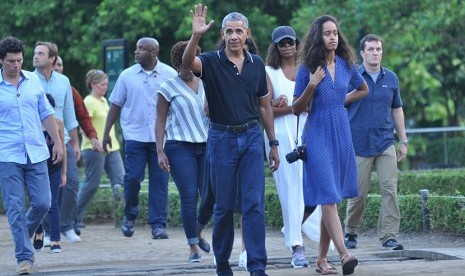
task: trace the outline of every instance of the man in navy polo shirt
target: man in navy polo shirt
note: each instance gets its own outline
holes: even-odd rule
[[[382,246],[402,251],[403,247],[395,238],[398,233],[400,225],[400,214],[397,199],[397,163],[406,158],[408,141],[406,135],[403,112],[398,79],[396,74],[381,65],[383,46],[383,40],[377,35],[370,34],[361,39],[360,46],[363,63],[359,70],[369,87],[368,96],[356,102],[350,104],[348,111],[357,163],[359,196],[348,200],[345,224],[345,247],[350,248],[357,248],[357,232],[363,221],[366,197],[370,188],[372,167],[376,169],[382,194],[382,198],[377,230]],[[400,141],[396,152],[393,132],[395,128]]]
[[[264,181],[263,140],[260,132],[259,118],[261,118],[270,143],[270,171],[273,172],[278,169],[279,159],[277,151],[278,141],[275,140],[272,111],[266,85],[266,75],[263,61],[260,57],[246,52],[243,47],[250,32],[247,18],[242,14],[235,12],[226,15],[222,23],[221,34],[226,46],[218,51],[209,51],[196,58],[196,48],[201,37],[213,24],[213,20],[206,24],[207,7],[198,4],[191,13],[193,33],[183,56],[183,63],[202,78],[205,85],[211,123],[208,135],[208,144],[211,172],[212,187],[217,201],[214,209],[213,248],[217,264],[217,275],[233,275],[229,262],[234,240],[234,228],[233,215],[238,193],[238,187],[242,187],[242,219],[244,243],[247,249],[247,268],[251,275],[264,276],[267,259],[265,244]]]

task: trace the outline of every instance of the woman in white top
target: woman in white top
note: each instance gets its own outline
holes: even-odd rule
[[[171,173],[179,192],[181,204],[181,217],[187,241],[190,247],[190,253],[189,262],[199,262],[201,258],[199,252],[197,230],[197,205],[199,192],[203,187],[206,168],[206,145],[208,129],[208,119],[204,110],[206,99],[202,81],[193,74],[191,70],[182,65],[182,56],[188,41],[180,41],[173,46],[171,52],[172,65],[180,74],[168,80],[160,86],[158,93],[157,106],[156,133],[156,142],[159,166],[163,170]]]
[[[274,121],[275,137],[280,143],[278,150],[279,155],[282,159],[296,147],[296,139],[301,136],[305,123],[307,113],[301,113],[299,120],[299,132],[297,135],[297,116],[293,115],[292,110],[292,99],[294,91],[295,79],[297,73],[296,60],[298,41],[295,31],[290,26],[280,26],[275,28],[272,34],[272,41],[269,47],[266,62],[266,66],[268,90],[272,98],[272,106],[274,117]],[[305,256],[302,237],[302,224],[304,216],[304,208],[302,178],[303,174],[302,167],[302,162],[299,160],[293,163],[281,162],[280,167],[273,175],[276,183],[279,199],[281,204],[284,226],[283,231],[285,239],[285,245],[292,249],[292,256],[291,263],[295,268],[308,267],[308,262]],[[265,134],[265,145],[269,151],[267,138]],[[306,210],[306,213],[312,214],[313,210]]]

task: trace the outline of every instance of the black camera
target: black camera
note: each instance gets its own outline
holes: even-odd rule
[[[292,163],[300,159],[306,162],[307,158],[305,145],[301,145],[301,146],[296,147],[293,151],[287,154],[286,155],[285,157],[288,163]]]

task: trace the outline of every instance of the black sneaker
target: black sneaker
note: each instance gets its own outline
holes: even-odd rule
[[[353,249],[357,248],[358,244],[357,243],[357,234],[352,234],[346,233],[345,236],[344,243],[345,247],[349,249]]]
[[[124,218],[121,228],[122,232],[125,237],[132,237],[135,231],[134,222],[135,221],[126,220],[128,219]]]
[[[41,251],[43,249],[44,245],[43,239],[44,235],[42,235],[42,239],[38,239],[37,236],[39,234],[34,234],[33,245],[34,249],[37,251]],[[43,233],[44,232],[40,233],[43,234]]]
[[[51,248],[51,252],[54,253],[61,253],[61,248],[59,244],[54,244],[49,248]]]
[[[211,249],[209,243],[203,238],[201,238],[198,243],[198,247],[202,250],[207,253],[209,253]]]
[[[262,270],[256,270],[252,272],[249,274],[252,276],[269,276]]]
[[[189,258],[189,261],[190,263],[201,262],[201,257],[199,253],[197,252],[195,252],[191,254]]]
[[[168,239],[168,236],[165,229],[163,228],[153,228],[152,231],[152,238],[155,239]]]
[[[387,247],[392,249],[393,250],[403,250],[403,246],[395,239],[389,239],[382,243],[383,248],[384,247]]]

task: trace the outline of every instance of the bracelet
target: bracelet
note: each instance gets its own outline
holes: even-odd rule
[[[406,146],[408,146],[408,140],[400,140],[400,144],[402,144]]]

